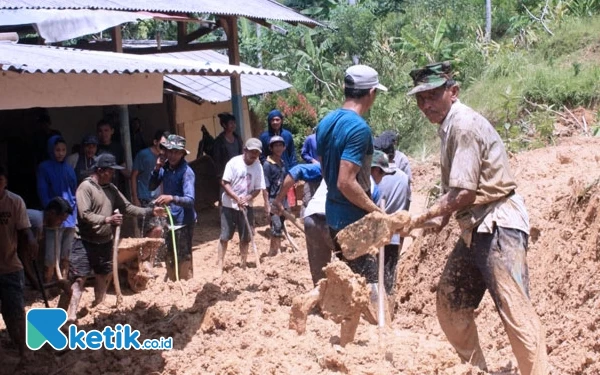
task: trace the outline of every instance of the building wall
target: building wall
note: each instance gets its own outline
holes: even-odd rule
[[[224,112],[232,112],[232,106],[231,101],[219,103],[210,103],[206,102],[199,104],[178,96],[176,99],[176,125],[178,133],[186,138],[188,150],[191,152],[187,159],[188,161],[196,159],[198,144],[202,137],[201,126],[205,125],[210,134],[214,137],[221,133],[222,129],[219,122],[218,114]],[[251,133],[247,98],[243,98],[244,129],[247,139]]]

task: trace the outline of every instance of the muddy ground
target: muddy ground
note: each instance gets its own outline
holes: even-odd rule
[[[115,295],[110,293],[104,306],[90,308],[94,290],[89,286],[82,301],[81,328],[98,329],[119,323],[128,323],[141,332],[141,338],[173,337],[174,349],[170,351],[67,351],[58,353],[47,346],[33,354],[33,359],[21,373],[40,374],[363,374],[480,374],[477,370],[461,364],[440,329],[435,316],[435,289],[446,258],[457,237],[455,222],[438,235],[417,238],[400,259],[395,317],[392,327],[381,331],[361,320],[354,344],[339,348],[339,326],[316,313],[309,316],[306,335],[300,336],[287,328],[292,297],[312,289],[305,251],[297,252],[286,251],[274,258],[267,257],[266,217],[258,215],[257,246],[262,255],[262,269],[257,270],[250,255],[251,268],[240,270],[236,238],[230,244],[224,276],[219,279],[215,268],[219,230],[218,212],[214,209],[200,213],[195,236],[194,259],[195,279],[178,285],[160,280],[143,292],[135,294],[125,288],[124,304],[114,310]],[[511,162],[530,214],[532,229],[529,254],[531,298],[546,328],[549,358],[555,374],[600,374],[600,218],[597,213],[600,208],[600,140],[591,138],[568,138],[557,146],[513,155]],[[487,293],[476,317],[482,343],[491,374],[518,374],[516,363],[499,318]],[[439,180],[438,166],[432,161],[413,164],[415,191],[412,209],[418,211],[423,208],[426,191]],[[0,320],[1,374],[13,374],[18,359]],[[27,307],[43,307],[36,292],[28,291]],[[302,235],[295,227],[288,226],[299,245],[304,243]],[[55,296],[50,303],[55,306],[58,300]],[[158,268],[162,278],[165,268]]]

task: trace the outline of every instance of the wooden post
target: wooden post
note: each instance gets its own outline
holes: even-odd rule
[[[123,49],[121,27],[120,25],[114,27],[110,30],[112,43],[112,49],[114,52],[123,53]]]
[[[119,111],[121,143],[124,150],[125,164],[128,171],[132,170],[133,161],[132,152],[130,130],[128,106],[126,105],[118,105]],[[114,52],[123,53],[121,26],[119,25],[112,28],[111,31],[112,47]],[[125,183],[125,193],[126,197],[131,198],[131,188],[130,183]]]
[[[241,87],[241,78],[239,74],[234,74],[230,76],[231,88],[231,92],[232,110],[233,114],[236,118],[237,132],[240,137],[244,140],[251,135],[249,134],[245,134],[244,128],[243,107],[243,99]],[[222,23],[227,36],[228,48],[229,64],[234,65],[240,65],[239,43],[237,17],[222,17]]]
[[[187,24],[183,22],[177,22],[177,46],[181,46],[188,43],[186,43],[186,39],[187,31],[186,33],[187,25]]]

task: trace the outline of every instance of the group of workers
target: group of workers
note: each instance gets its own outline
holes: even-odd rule
[[[214,141],[208,153],[213,157],[221,183],[220,215],[221,225],[217,262],[219,274],[223,272],[227,246],[237,228],[240,240],[241,266],[245,267],[254,224],[253,200],[262,192],[271,222],[270,256],[279,254],[289,191],[299,180],[306,181],[302,212],[311,274],[315,286],[324,275],[322,269],[331,259],[333,252],[372,287],[372,300],[377,301],[377,255],[365,255],[350,261],[342,256],[336,238],[338,232],[375,210],[389,215],[410,208],[412,175],[406,156],[396,149],[398,135],[388,130],[375,138],[364,117],[381,91],[386,91],[374,69],[364,65],[353,65],[345,71],[343,105],[322,119],[305,142],[301,152],[306,163],[298,164],[292,134],[283,128],[284,116],[278,109],[268,113],[268,129],[257,138],[241,139],[235,132],[235,118],[229,114],[219,115],[224,130]],[[441,144],[441,176],[443,195],[424,212],[413,216],[403,235],[415,229],[442,230],[454,213],[462,233],[448,259],[437,288],[437,315],[442,329],[462,360],[486,371],[487,367],[479,341],[474,316],[486,290],[490,293],[502,320],[522,374],[548,374],[548,367],[543,327],[530,300],[526,256],[529,232],[529,221],[523,198],[518,194],[504,145],[494,127],[481,115],[458,100],[459,84],[454,80],[451,65],[445,62],[428,65],[410,72],[414,86],[409,92],[427,119],[437,126]],[[62,267],[73,281],[72,297],[68,306],[69,318],[74,322],[85,278],[93,271],[96,277],[96,303],[103,301],[111,265],[112,228],[122,223],[122,213],[138,216],[164,216],[166,207],[176,219],[180,274],[186,279],[192,276],[192,235],[196,214],[193,209],[195,176],[184,159],[187,154],[184,137],[160,133],[147,152],[141,150],[134,166],[134,180],[148,182],[133,189],[133,205],[118,191],[114,175],[121,168],[117,155],[107,153],[96,156],[84,150],[95,141],[87,137],[77,163],[90,174],[77,184],[85,174],[64,165],[66,148],[59,135],[51,137],[48,143],[51,159],[40,166],[40,176],[49,186],[40,190],[43,194],[42,201],[49,205],[57,195],[67,209],[56,210],[63,220],[60,230],[63,241],[68,242],[76,237],[69,260]],[[0,237],[3,244],[0,253],[0,299],[4,319],[15,342],[22,344],[23,315],[22,272],[16,253],[20,235],[24,262],[36,256],[37,247],[22,199],[6,190],[6,172],[0,168]],[[402,239],[397,233],[385,248],[385,293],[392,295]],[[48,244],[58,228],[55,221],[46,234]],[[174,258],[167,260],[168,274],[172,274]],[[65,176],[57,186],[54,182],[58,173]],[[160,225],[144,229],[145,235]],[[46,280],[53,276],[47,269]]]

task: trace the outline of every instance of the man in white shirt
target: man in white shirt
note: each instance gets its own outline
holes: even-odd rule
[[[223,189],[221,213],[221,232],[218,250],[218,261],[219,275],[222,275],[225,255],[228,243],[237,228],[240,240],[241,267],[245,269],[251,235],[247,228],[243,210],[245,210],[249,224],[252,228],[254,221],[252,201],[265,188],[264,174],[259,159],[262,149],[262,142],[255,138],[251,138],[246,141],[242,155],[235,156],[226,164],[221,183]]]

